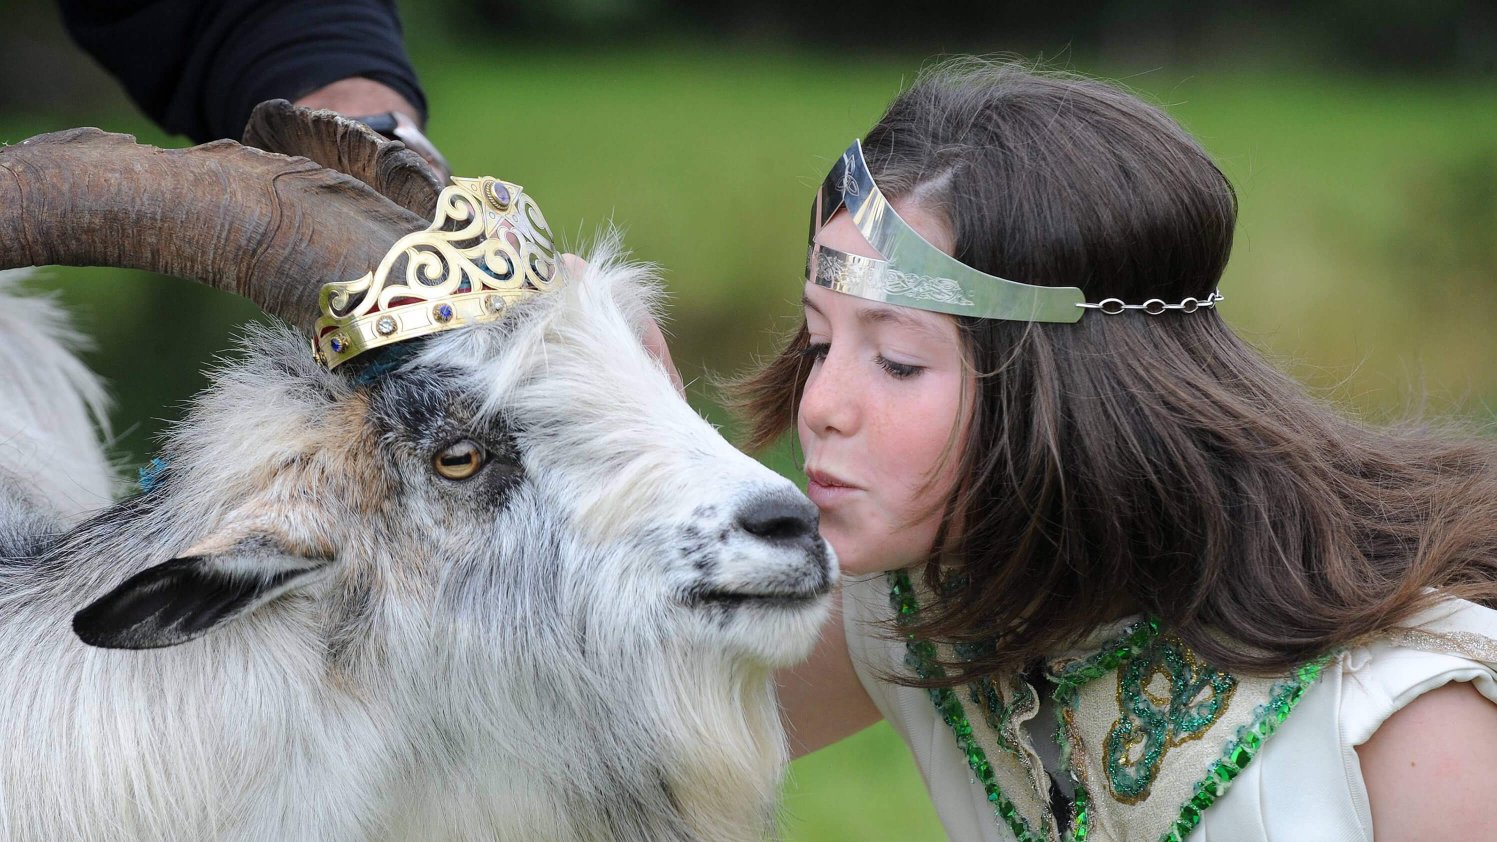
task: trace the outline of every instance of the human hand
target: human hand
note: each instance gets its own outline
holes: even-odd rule
[[[685,396],[683,379],[673,363],[668,345],[662,330],[653,318],[646,316],[641,341],[647,352],[662,364],[665,371],[679,394]],[[570,277],[581,278],[588,266],[587,261],[574,254],[563,254],[561,258],[563,269]]]
[[[387,86],[369,79],[354,77],[329,84],[298,99],[294,104],[311,108],[331,110],[364,123],[378,133],[392,140],[400,141],[423,158],[437,175],[440,184],[446,185],[452,173],[444,158],[421,131],[417,120],[418,110],[402,96]]]

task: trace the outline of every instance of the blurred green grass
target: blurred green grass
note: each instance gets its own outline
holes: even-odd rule
[[[1487,426],[1497,389],[1497,335],[1497,89],[1478,80],[1347,77],[1322,71],[1211,69],[1186,74],[1162,70],[1121,80],[1166,107],[1205,143],[1237,186],[1242,204],[1238,243],[1222,287],[1228,321],[1296,375],[1365,418],[1391,418],[1418,404]],[[791,52],[646,48],[599,52],[449,47],[415,55],[432,100],[431,134],[460,174],[495,174],[527,186],[574,248],[582,249],[613,221],[638,259],[659,263],[672,296],[668,331],[695,404],[714,421],[732,427],[704,373],[739,371],[796,323],[809,197],[833,156],[869,126],[920,61],[898,56],[815,57]],[[89,360],[113,382],[121,461],[139,465],[150,453],[152,437],[202,381],[200,371],[254,309],[179,281],[109,270],[51,270],[40,285],[58,289],[99,344]],[[794,764],[785,800],[788,842],[937,839],[942,836],[904,750],[884,725]],[[43,115],[0,115],[0,138],[10,142],[64,125]],[[174,145],[123,110],[92,122]],[[794,453],[781,447],[767,461],[798,480]]]

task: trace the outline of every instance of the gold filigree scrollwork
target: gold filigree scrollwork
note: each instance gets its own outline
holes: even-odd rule
[[[549,290],[557,277],[558,257],[553,235],[536,202],[518,185],[491,178],[452,178],[453,184],[440,193],[433,222],[427,229],[407,235],[394,244],[373,272],[355,280],[324,285],[319,299],[323,316],[318,322],[314,349],[330,368],[372,348],[459,326],[499,318],[510,303]]]

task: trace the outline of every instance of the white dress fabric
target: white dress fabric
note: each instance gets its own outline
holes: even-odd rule
[[[1142,798],[1120,796],[1110,787],[1102,759],[1107,736],[1125,716],[1122,667],[1082,688],[1068,753],[1088,787],[1088,842],[1129,842],[1167,838],[1172,829],[1189,842],[1369,842],[1373,837],[1367,794],[1356,751],[1389,716],[1423,693],[1455,681],[1468,681],[1489,700],[1497,701],[1497,612],[1463,600],[1448,600],[1410,620],[1406,627],[1332,657],[1302,692],[1296,705],[1186,830],[1176,823],[1193,790],[1244,726],[1282,684],[1233,677],[1198,696],[1209,701],[1213,691],[1222,696],[1220,725],[1170,741]],[[1016,832],[1013,820],[1001,817],[958,740],[956,730],[937,709],[929,691],[880,681],[880,675],[909,673],[906,641],[886,637],[876,624],[893,619],[889,580],[878,575],[846,580],[843,615],[851,654],[863,687],[912,752],[949,839],[959,842],[1009,842],[1016,839],[1072,839],[1049,814],[1048,781],[1039,759],[1055,752],[1034,752],[1029,728],[997,729],[983,724],[976,694],[961,693],[975,738],[1011,811],[1028,822]],[[1104,643],[1127,624],[1102,629],[1090,643]],[[1139,751],[1125,749],[1115,756],[1132,763]],[[1033,712],[1020,710],[1019,720],[1033,718]]]

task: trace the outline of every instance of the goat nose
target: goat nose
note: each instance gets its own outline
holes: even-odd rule
[[[737,515],[737,525],[746,532],[764,540],[776,542],[803,542],[817,539],[820,512],[809,500],[799,495],[784,493],[759,498],[745,505]]]

